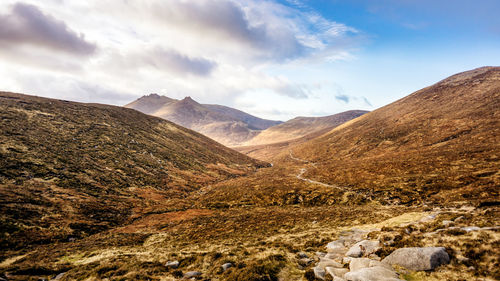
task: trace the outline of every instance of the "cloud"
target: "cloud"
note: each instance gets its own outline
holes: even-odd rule
[[[213,61],[202,58],[194,58],[181,54],[174,50],[166,50],[159,48],[152,52],[152,55],[143,58],[147,63],[159,69],[167,69],[179,73],[185,73],[197,75],[202,76],[206,76],[210,74],[218,64]]]
[[[347,95],[343,94],[337,94],[336,96],[335,94],[335,99],[339,101],[341,101],[345,103],[349,103],[350,99],[351,98]]]
[[[95,52],[97,46],[86,41],[83,34],[78,34],[70,29],[64,22],[56,19],[49,15],[45,14],[37,7],[33,5],[21,3],[17,3],[13,5],[9,14],[0,15],[0,43],[10,45],[15,47],[19,44],[26,44],[34,46],[42,46],[46,48],[63,51],[77,55],[89,55]]]

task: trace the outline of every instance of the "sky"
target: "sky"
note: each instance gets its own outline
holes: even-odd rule
[[[1,0],[0,5],[0,90],[75,101],[124,105],[148,93],[156,93],[179,99],[189,96],[202,103],[227,105],[260,117],[277,120],[287,120],[297,116],[323,116],[354,109],[374,110],[456,73],[487,65],[500,66],[500,0],[239,0],[89,0],[85,1],[63,0]]]

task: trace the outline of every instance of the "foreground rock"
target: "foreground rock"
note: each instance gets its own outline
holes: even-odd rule
[[[379,249],[380,249],[380,242],[377,240],[364,240],[355,244],[347,251],[346,256],[350,257],[359,258],[357,257],[367,256],[374,253]]]
[[[441,265],[446,264],[450,262],[449,256],[443,247],[429,247],[421,248],[413,247],[411,248],[404,248],[398,249],[385,258],[382,262],[391,265],[398,265],[406,268],[411,270],[420,271],[424,271],[432,270]]]
[[[349,272],[344,275],[344,279],[348,281],[402,281],[398,277],[397,273],[391,270],[384,267],[378,266],[373,267],[368,267],[364,268],[354,271]]]

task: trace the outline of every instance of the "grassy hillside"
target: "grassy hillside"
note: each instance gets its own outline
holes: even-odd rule
[[[445,201],[450,200],[466,201],[475,200],[498,200],[500,181],[500,80],[500,67],[486,67],[455,75],[436,84],[416,92],[402,99],[345,124],[320,137],[293,149],[296,156],[317,164],[303,175],[324,182],[364,189],[385,196],[388,200],[405,200],[424,201],[432,199]]]
[[[34,243],[46,243],[90,234],[122,224],[154,209],[154,200],[172,200],[183,197],[202,186],[244,174],[266,165],[225,147],[206,137],[162,119],[146,115],[131,109],[97,104],[86,104],[1,92],[0,97],[0,214],[0,247],[5,248],[15,248]]]

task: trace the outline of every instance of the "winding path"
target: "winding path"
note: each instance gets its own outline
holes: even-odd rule
[[[339,188],[340,190],[340,187],[335,185],[332,185],[325,183],[313,180],[306,178],[303,177],[303,174],[307,172],[307,169],[305,168],[301,168],[299,172],[296,176],[296,178],[310,183],[319,185],[327,187]],[[296,161],[301,162],[308,164],[309,164],[315,167],[316,165],[316,163],[310,162],[310,161],[298,158],[293,155],[291,150],[289,150],[289,155],[291,159]]]

